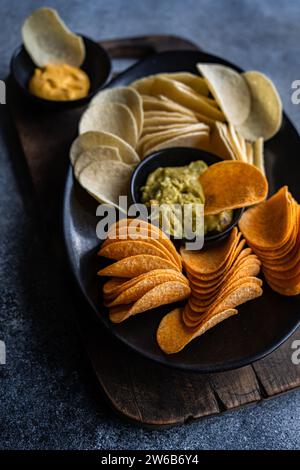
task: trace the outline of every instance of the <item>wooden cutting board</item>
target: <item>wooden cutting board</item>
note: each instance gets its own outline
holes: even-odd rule
[[[293,352],[291,346],[293,341],[300,338],[299,332],[269,356],[253,364],[234,371],[205,375],[173,370],[149,361],[129,350],[109,335],[92,312],[87,315],[87,305],[79,296],[76,286],[72,284],[70,294],[74,299],[74,310],[76,321],[94,371],[106,399],[116,412],[126,418],[146,426],[160,426],[186,422],[198,418],[222,412],[284,393],[300,386],[300,366],[292,365],[291,356]],[[11,80],[8,78],[8,104],[11,111],[23,153],[27,163],[28,175],[32,181],[45,231],[54,253],[57,269],[66,270],[61,225],[60,227],[63,189],[68,165],[68,150],[72,141],[76,134],[78,121],[83,109],[60,111],[49,111],[33,109],[26,104]],[[144,37],[105,41],[101,43],[109,52],[113,58],[139,58],[150,52],[181,49],[198,49],[193,43],[174,36],[148,36]]]

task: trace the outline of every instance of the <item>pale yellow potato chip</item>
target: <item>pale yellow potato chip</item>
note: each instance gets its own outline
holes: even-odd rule
[[[186,124],[190,124],[197,123],[197,119],[189,116],[182,116],[178,117],[169,116],[165,117],[149,117],[144,120],[143,133],[148,132],[148,129],[158,128],[164,126],[169,126]]]
[[[206,97],[203,96],[190,91],[188,88],[176,82],[166,78],[162,77],[156,77],[153,83],[152,88],[152,93],[157,95],[161,94],[195,112],[200,113],[212,119],[217,120],[224,121],[224,116],[222,112],[211,104]]]
[[[109,104],[114,102],[123,104],[127,106],[131,111],[135,118],[138,130],[138,134],[140,135],[142,131],[143,127],[144,114],[143,109],[143,104],[142,99],[140,95],[135,89],[128,87],[118,87],[109,89],[102,90],[96,94],[90,103],[90,106],[101,103]]]
[[[251,105],[250,112],[246,120],[239,125],[238,130],[245,138],[251,141],[256,141],[259,137],[263,137],[264,140],[268,140],[276,134],[281,127],[282,119],[282,105],[280,97],[273,82],[266,76],[260,72],[250,71],[242,74],[249,87],[251,95]]]
[[[208,146],[206,150],[224,159],[229,160],[235,160],[235,155],[231,146],[227,139],[224,130],[224,126],[226,129],[226,125],[218,121],[217,120],[212,129],[210,136],[210,140]]]
[[[155,146],[148,149],[144,155],[145,156],[151,153],[165,148],[176,147],[192,147],[201,149],[206,150],[209,140],[209,135],[207,132],[199,131],[197,132],[193,132],[180,135],[167,140]]]
[[[90,131],[84,133],[80,135],[74,140],[70,149],[70,159],[72,164],[74,165],[77,159],[82,152],[101,146],[108,146],[117,148],[123,162],[130,164],[138,163],[140,159],[138,155],[134,149],[122,139],[117,136],[107,132],[102,132]]]
[[[78,179],[79,175],[83,169],[93,162],[112,160],[118,161],[122,161],[118,150],[116,147],[106,146],[98,146],[100,147],[93,148],[85,151],[81,153],[75,162],[74,169],[74,173],[76,178]]]
[[[108,132],[121,138],[135,149],[138,138],[138,131],[135,119],[130,109],[125,105],[118,103],[98,103],[88,108],[83,114],[79,123],[79,134],[80,134],[90,131],[101,131]]]
[[[212,64],[198,63],[197,67],[199,71],[204,77],[212,94],[222,110],[228,121],[235,126],[243,123],[249,116],[251,104],[251,97],[248,85],[244,77],[240,74],[231,68],[220,64]]]
[[[246,150],[245,146],[242,147],[241,143],[242,137],[239,137],[239,136],[234,127],[229,123],[228,127],[227,128],[227,135],[235,154],[237,160],[241,160],[242,161],[247,162]]]
[[[187,72],[175,72],[173,73],[169,73],[161,74],[164,76],[184,84],[188,86],[196,92],[202,95],[207,96],[209,95],[209,90],[207,84],[203,78],[197,75]]]
[[[22,27],[22,34],[24,47],[34,62],[39,68],[49,64],[55,64],[64,63],[73,66],[79,67],[83,62],[85,58],[85,46],[82,38],[70,31],[54,9],[45,7],[36,10],[29,16],[25,20]]]
[[[143,103],[143,108],[145,112],[150,111],[176,112],[186,116],[194,117],[194,112],[162,96],[157,96],[159,97],[154,96],[142,95]]]
[[[78,180],[81,186],[89,192],[97,201],[112,205],[121,211],[127,213],[123,208],[119,206],[119,196],[123,195],[128,196],[128,190],[131,177],[134,167],[118,161],[108,160],[106,161],[99,161],[91,163],[81,171],[78,177]]]
[[[259,137],[253,144],[253,163],[264,175],[266,174],[265,170],[264,157],[264,141],[262,137]]]
[[[148,135],[143,136],[140,140],[138,146],[138,151],[141,155],[145,155],[149,148],[154,147],[164,141],[169,139],[173,137],[177,137],[184,134],[195,132],[204,132],[209,133],[209,128],[205,124],[199,123],[191,124],[181,128],[182,129],[177,129],[161,131],[154,134]]]

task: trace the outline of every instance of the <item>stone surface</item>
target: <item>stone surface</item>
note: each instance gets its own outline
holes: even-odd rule
[[[41,242],[30,185],[26,176],[26,170],[14,146],[10,122],[5,106],[0,106],[1,119],[0,164],[0,283],[1,287],[0,338],[7,343],[7,366],[0,365],[0,449],[299,449],[300,425],[299,409],[300,391],[254,406],[186,425],[159,431],[144,430],[125,423],[115,417],[102,401],[75,327],[67,311],[60,307],[60,298],[63,294],[63,283],[57,280],[57,289],[48,290],[51,273],[47,256],[47,247]],[[205,50],[224,57],[248,69],[259,69],[270,75],[278,87],[287,112],[300,130],[300,107],[291,103],[291,82],[300,78],[299,31],[300,3],[296,0],[225,0],[143,0],[84,1],[48,1],[47,5],[57,8],[71,29],[99,39],[151,33],[166,33],[182,35],[201,45]],[[20,25],[29,12],[41,5],[41,1],[29,0],[24,2],[1,0],[0,58],[0,79],[8,74],[11,53],[20,42]]]

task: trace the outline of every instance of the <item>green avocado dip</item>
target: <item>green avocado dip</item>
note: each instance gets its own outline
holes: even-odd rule
[[[159,167],[148,176],[146,183],[141,189],[142,193],[141,200],[148,207],[158,205],[171,205],[178,204],[182,205],[190,203],[193,204],[205,204],[205,196],[201,185],[199,181],[199,177],[207,168],[205,161],[200,161],[191,162],[188,166],[174,167]],[[233,211],[224,211],[215,215],[204,216],[204,234],[211,232],[223,232],[231,222],[233,215]],[[175,223],[171,234],[176,236],[176,223]],[[194,230],[198,228],[193,227]]]

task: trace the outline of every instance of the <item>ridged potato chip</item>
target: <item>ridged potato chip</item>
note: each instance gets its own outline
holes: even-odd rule
[[[146,274],[149,274],[142,279],[138,280],[131,286],[124,290],[116,297],[107,304],[108,307],[111,307],[124,304],[128,304],[134,302],[138,300],[150,290],[155,287],[164,283],[172,281],[182,282],[186,285],[188,285],[183,275],[176,272],[177,271],[170,272],[166,272],[158,274],[152,274],[156,271],[152,271]]]
[[[112,103],[97,103],[87,109],[82,116],[79,123],[79,135],[89,131],[106,132],[118,136],[134,148],[136,147],[138,136],[138,128],[133,114],[128,106],[114,102]]]
[[[251,107],[251,97],[248,84],[244,77],[230,67],[218,64],[212,64],[198,63],[197,68],[206,80],[209,88],[211,92],[227,119],[229,123],[235,126],[239,125],[245,122],[249,115]]]
[[[83,39],[70,31],[54,9],[44,7],[34,11],[31,15],[27,17],[22,27],[23,44],[27,52],[38,67],[42,67],[51,64],[66,64],[78,67],[82,64],[85,58],[85,47]]]
[[[80,174],[83,169],[87,167],[90,163],[102,161],[112,160],[122,162],[121,157],[117,148],[109,146],[101,146],[92,148],[81,153],[75,162],[74,169],[74,173],[76,178],[78,179]]]
[[[242,74],[247,83],[250,90],[251,98],[251,106],[248,118],[239,124],[238,130],[247,140],[254,141],[261,137],[266,141],[275,135],[281,127],[282,119],[282,105],[280,97],[272,81],[262,73],[254,71],[250,71]]]
[[[300,294],[300,206],[292,197],[286,186],[281,188],[278,192],[265,202],[247,211],[240,220],[240,227],[247,241],[262,263],[262,268],[266,281],[272,289],[282,295],[289,296],[294,296]]]
[[[135,89],[128,87],[117,87],[110,89],[102,90],[95,95],[91,101],[89,106],[92,106],[96,104],[100,104],[120,103],[127,106],[131,111],[134,116],[137,125],[138,131],[138,135],[140,135],[142,131],[144,118],[143,105],[142,99],[139,93]]]
[[[129,306],[129,308],[120,311],[118,307],[111,308],[109,316],[111,321],[115,323],[119,323],[132,316],[163,305],[180,301],[186,299],[190,293],[190,288],[186,283],[175,281],[168,281],[154,287],[146,293],[135,302]]]
[[[78,176],[78,180],[81,186],[99,202],[110,204],[115,207],[124,212],[123,208],[119,206],[119,195],[127,195],[129,184],[133,170],[133,167],[122,162],[111,160],[95,161],[89,164],[84,168],[81,171]]]
[[[80,134],[74,141],[71,146],[70,151],[70,159],[73,166],[77,159],[82,152],[98,147],[103,146],[108,146],[117,148],[123,162],[130,164],[138,163],[140,159],[138,155],[133,148],[122,139],[113,134],[106,132],[102,132],[91,131]]]
[[[217,214],[224,210],[229,210],[249,206],[261,202],[266,198],[268,190],[268,184],[266,179],[262,173],[254,166],[242,161],[230,161],[228,160],[212,165],[198,178],[203,188],[205,196],[205,203],[204,210],[205,214]]]
[[[151,255],[138,255],[125,258],[110,265],[100,270],[98,273],[99,276],[109,276],[131,278],[147,272],[151,271],[155,269],[171,269],[179,271],[179,268],[169,261],[160,257]]]
[[[165,316],[162,320],[157,331],[157,341],[160,348],[167,354],[172,354],[180,352],[184,347],[194,339],[200,336],[219,323],[238,313],[237,309],[230,309],[207,318],[195,328],[187,327],[183,321],[182,316],[182,308],[176,308]]]

